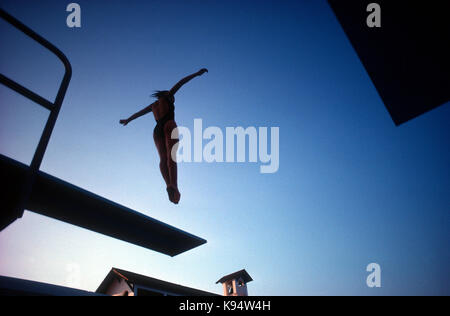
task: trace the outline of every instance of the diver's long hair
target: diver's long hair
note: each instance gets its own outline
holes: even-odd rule
[[[171,91],[165,90],[156,90],[152,95],[152,97],[154,97],[158,99],[160,99],[162,98],[166,100],[173,105],[175,101],[175,97],[169,92]]]
[[[159,99],[160,98],[167,97],[169,95],[169,91],[165,90],[156,90],[151,96]]]

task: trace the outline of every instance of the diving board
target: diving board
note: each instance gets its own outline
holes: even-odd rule
[[[183,231],[109,200],[50,175],[39,171],[34,184],[29,198],[24,209],[55,219],[146,248],[171,256],[177,255],[206,243],[206,240]],[[14,208],[15,204],[20,198],[23,185],[27,180],[27,176],[30,167],[0,154],[0,171],[3,188],[0,195],[2,203],[2,212],[9,208]]]

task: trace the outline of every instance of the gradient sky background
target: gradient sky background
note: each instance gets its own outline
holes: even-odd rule
[[[74,263],[81,270],[79,288],[94,291],[113,266],[180,284],[218,293],[223,290],[214,282],[226,274],[245,268],[255,280],[248,286],[251,295],[333,295],[450,294],[449,254],[450,226],[450,140],[450,108],[447,104],[399,127],[395,126],[357,56],[325,1],[78,1],[82,10],[82,28],[70,29],[65,25],[67,1],[14,1],[0,1],[0,6],[50,40],[68,56],[73,68],[73,77],[41,168],[45,172],[208,240],[207,244],[174,258],[28,212],[19,220],[0,233],[0,274],[62,285],[70,285],[70,268]],[[122,127],[118,122],[150,103],[153,90],[170,88],[179,78],[208,66],[210,73],[191,82],[177,93],[176,118],[179,125],[192,127],[194,118],[202,118],[204,126],[280,126],[280,168],[277,174],[259,174],[259,163],[183,164],[179,166],[179,184],[183,199],[178,207],[170,204],[159,171],[157,154],[151,134],[155,123],[151,114]],[[3,44],[0,53],[0,71],[51,100],[55,97],[63,72],[62,64],[52,55],[1,20],[0,39]],[[24,163],[30,162],[47,116],[47,111],[0,85],[0,152]],[[382,270],[382,289],[369,289],[366,285],[366,266],[372,262],[380,263]]]

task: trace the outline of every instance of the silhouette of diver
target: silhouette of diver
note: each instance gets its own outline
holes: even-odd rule
[[[186,77],[181,80],[169,91],[165,90],[161,91],[156,91],[152,96],[158,98],[155,102],[133,115],[127,119],[120,120],[120,124],[126,126],[129,122],[150,112],[153,112],[155,119],[157,123],[154,129],[153,136],[160,158],[160,170],[165,182],[166,182],[169,199],[173,204],[178,204],[180,199],[181,195],[178,189],[177,178],[177,165],[171,156],[172,148],[179,141],[176,139],[171,139],[172,132],[177,126],[175,122],[175,107],[174,105],[176,92],[185,84],[194,78],[208,72],[205,67],[197,72]]]

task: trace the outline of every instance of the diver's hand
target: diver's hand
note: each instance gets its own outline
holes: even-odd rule
[[[120,119],[120,124],[123,124],[121,125],[126,126],[129,122],[129,120],[127,119],[122,119],[121,121]]]
[[[209,71],[207,70],[209,69],[203,68],[197,72],[197,75],[200,76]]]

